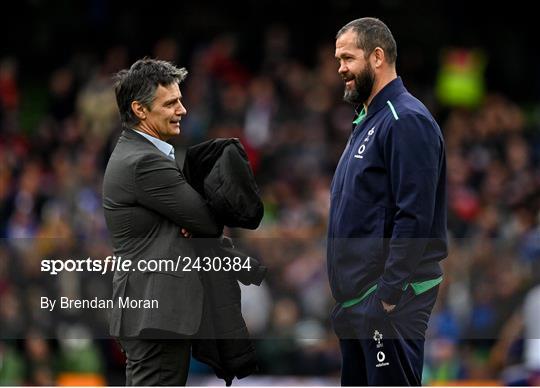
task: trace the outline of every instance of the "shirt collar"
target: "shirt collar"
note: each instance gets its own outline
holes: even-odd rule
[[[387,101],[392,100],[394,97],[407,91],[403,84],[401,77],[397,77],[386,85],[375,95],[367,109],[367,116],[370,116],[384,107],[387,103]]]
[[[138,130],[133,129],[135,131],[143,136],[151,142],[163,153],[168,157],[170,155],[171,151],[173,148],[173,146],[166,142],[162,140],[149,135],[148,134]]]
[[[365,117],[367,115],[366,108],[363,104],[360,112],[356,111],[358,110],[356,108],[355,111],[357,114],[353,122],[353,128],[361,122]]]

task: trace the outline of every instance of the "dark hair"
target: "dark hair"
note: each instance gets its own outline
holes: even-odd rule
[[[113,76],[117,103],[121,118],[122,124],[128,126],[133,126],[139,123],[139,120],[133,112],[131,108],[132,101],[138,101],[144,106],[150,109],[155,96],[155,92],[159,85],[164,86],[168,86],[174,83],[180,83],[187,77],[187,70],[184,68],[178,68],[171,63],[166,61],[146,58],[135,61],[129,70],[123,69]]]
[[[346,32],[350,30],[354,31],[357,35],[357,46],[365,52],[366,58],[377,47],[383,48],[386,60],[390,64],[395,64],[397,57],[397,46],[394,38],[389,28],[380,20],[376,18],[366,17],[351,21],[339,30],[336,36],[336,39]]]

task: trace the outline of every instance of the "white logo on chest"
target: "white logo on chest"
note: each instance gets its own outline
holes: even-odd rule
[[[366,145],[369,141],[371,137],[374,134],[375,128],[374,126],[373,128],[369,130],[367,135],[362,142],[358,149],[357,154],[354,155],[355,158],[362,159],[363,157],[363,153],[365,152],[366,146]]]

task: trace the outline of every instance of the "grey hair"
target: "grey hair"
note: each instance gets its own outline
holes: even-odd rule
[[[164,86],[168,86],[174,83],[180,84],[186,77],[188,73],[185,68],[179,68],[167,61],[145,58],[136,61],[129,69],[125,69],[120,71],[113,76],[116,98],[121,118],[122,124],[130,127],[138,124],[139,120],[132,110],[131,105],[132,101],[137,101],[150,110],[154,100],[156,90],[159,85]]]
[[[382,48],[385,54],[385,58],[389,64],[395,64],[397,57],[397,46],[394,38],[389,28],[380,19],[369,17],[355,19],[341,28],[336,35],[336,39],[345,33],[351,30],[357,34],[357,47],[363,50],[365,53],[366,58],[371,54],[376,47]]]

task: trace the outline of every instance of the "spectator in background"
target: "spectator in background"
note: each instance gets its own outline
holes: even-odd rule
[[[524,316],[525,336],[525,365],[530,375],[530,385],[534,386],[540,383],[540,308],[540,286],[537,286],[529,291],[525,299],[523,311]]]
[[[115,103],[115,98],[110,75],[115,72],[125,67],[127,62],[127,50],[122,45],[108,50],[104,63],[97,70],[91,79],[82,88],[78,96],[77,103],[77,109],[85,137],[92,140],[92,145],[94,148],[97,144],[100,148],[107,139],[111,131],[116,128],[118,109]]]

